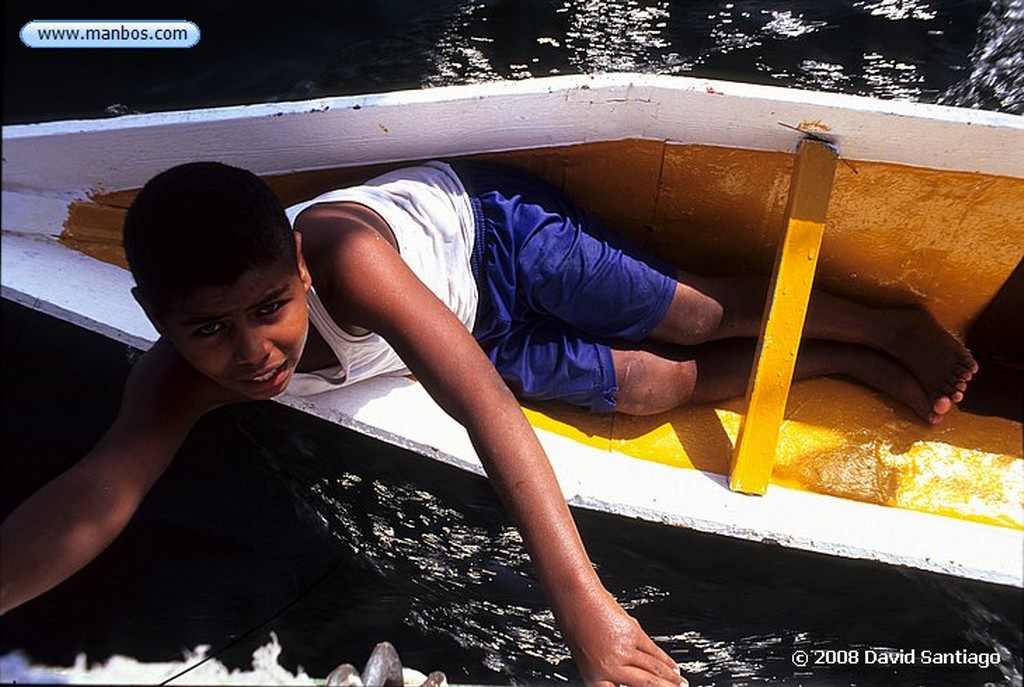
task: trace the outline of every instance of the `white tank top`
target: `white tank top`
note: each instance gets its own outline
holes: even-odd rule
[[[419,166],[400,169],[375,178],[361,186],[327,192],[313,199],[286,208],[286,216],[292,225],[303,210],[318,203],[353,202],[366,206],[383,218],[394,234],[401,257],[419,279],[471,330],[476,316],[478,293],[470,262],[475,236],[473,211],[463,184],[449,165],[439,162],[429,162]],[[311,373],[296,373],[287,391],[294,394],[308,395],[342,387],[373,376],[409,374],[408,369],[388,343],[375,332],[356,337],[337,326],[315,291],[311,290],[307,297],[310,321],[334,352],[340,364]]]

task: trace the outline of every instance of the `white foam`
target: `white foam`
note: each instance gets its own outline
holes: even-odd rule
[[[105,663],[89,666],[85,654],[79,654],[71,668],[33,665],[20,651],[0,657],[0,682],[21,684],[48,683],[101,684],[159,684],[191,667],[195,668],[173,680],[172,685],[313,685],[318,683],[299,666],[295,675],[279,664],[282,648],[275,633],[270,633],[270,641],[254,651],[252,658],[252,670],[229,670],[225,665],[214,659],[207,660],[209,646],[201,645],[185,655],[181,661],[154,663],[142,663],[133,658],[117,655],[110,657]]]

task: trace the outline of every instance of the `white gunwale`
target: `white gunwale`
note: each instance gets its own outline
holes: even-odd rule
[[[834,140],[845,158],[1024,177],[1024,163],[1012,145],[1024,131],[1024,118],[1000,113],[681,77],[613,74],[477,84],[373,95],[125,116],[116,118],[4,126],[4,190],[34,194],[70,194],[131,188],[173,164],[199,159],[215,159],[266,174],[401,161],[634,138],[762,150],[792,151],[801,134],[778,124],[818,123],[809,130]]]
[[[136,188],[165,167],[197,159],[217,159],[264,175],[634,138],[762,150],[792,151],[801,134],[778,124],[801,125],[836,142],[845,158],[1024,178],[1024,118],[1004,114],[678,77],[615,74],[479,84],[384,94],[4,127],[2,296],[138,348],[148,348],[157,335],[130,297],[128,272],[70,250],[55,240],[64,226],[69,202],[96,192]],[[833,555],[869,559],[1006,585],[1024,586],[1021,531],[792,490],[774,484],[764,498],[731,493],[723,476],[647,462],[603,451],[539,430],[568,501],[573,505],[740,538],[770,542]],[[310,399],[283,397],[281,402],[335,423],[479,474],[483,472],[463,429],[445,415],[417,384],[404,379],[379,379]]]

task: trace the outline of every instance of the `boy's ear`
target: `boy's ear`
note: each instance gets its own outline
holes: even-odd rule
[[[312,281],[304,257],[302,250],[302,240],[300,232],[296,231],[294,233],[296,248],[298,273],[303,284],[304,290],[308,293],[312,286]]]
[[[144,311],[147,317],[161,336],[165,333],[162,325],[162,321],[152,303],[146,299],[138,287],[134,287],[130,290],[134,298]]]

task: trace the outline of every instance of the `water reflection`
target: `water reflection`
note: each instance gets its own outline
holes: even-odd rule
[[[283,421],[278,408],[243,417],[242,428],[255,442],[279,483],[288,484],[298,508],[330,539],[409,597],[405,623],[437,641],[440,636],[469,651],[480,652],[482,666],[516,683],[579,680],[535,576],[519,533],[509,522],[487,486],[477,478],[455,472],[443,485],[434,482],[429,491],[415,478],[433,470],[419,459],[403,460],[399,451],[378,450],[358,465],[330,457],[352,452],[352,443],[300,416],[287,421],[293,428],[290,438],[269,428]],[[625,608],[633,611],[667,597],[668,593],[643,583],[626,589],[609,587]],[[387,453],[404,465],[400,472],[379,457]]]
[[[925,0],[860,0],[822,3],[798,2],[779,9],[756,2],[675,2],[668,0],[542,0],[474,2],[463,2],[451,16],[430,52],[430,68],[421,81],[429,86],[568,73],[632,72],[705,76],[908,100],[935,101],[956,81],[968,64],[975,26],[989,4],[977,1],[932,3]],[[1000,79],[1020,78],[1020,55],[1010,56],[1011,48],[1020,49],[1020,39],[1007,39],[1007,34],[1019,33],[1021,0],[996,0],[990,13],[991,39],[974,50],[975,71],[991,79],[994,71],[1001,71]],[[997,51],[1007,54],[999,61],[980,57]],[[1011,90],[1008,83],[1000,87],[1002,94]]]
[[[874,16],[880,16],[893,21],[898,21],[907,19],[926,20],[934,20],[938,13],[931,7],[932,3],[919,0],[858,0],[853,6],[868,12]]]
[[[888,59],[881,54],[873,52],[863,55],[863,78],[867,85],[876,96],[895,99],[916,100],[920,98],[925,78],[919,73],[917,64],[894,59]]]
[[[128,61],[96,50],[69,63],[66,56],[28,51],[10,33],[5,70],[5,122],[110,114],[351,94],[562,74],[625,71],[701,76],[867,95],[1020,111],[1024,90],[1024,2],[1017,0],[798,0],[783,5],[743,0],[426,0],[400,5],[395,0],[343,1],[314,7],[256,1],[253,11],[241,15],[213,4],[195,6],[192,18],[212,37],[195,50]],[[12,26],[37,15],[11,4],[5,10]],[[50,89],[35,89],[43,71]],[[59,94],[76,92],[74,100]]]
[[[970,55],[970,72],[962,81],[949,88],[940,98],[940,102],[950,105],[998,110],[1018,114],[1024,114],[1024,0],[993,0],[990,8],[980,20],[977,42]]]
[[[301,497],[334,539],[384,578],[399,581],[410,594],[410,607],[405,621],[428,635],[445,635],[461,646],[485,651],[484,664],[493,671],[537,678],[568,657],[539,589],[533,580],[528,559],[517,531],[506,523],[477,519],[446,504],[440,497],[416,485],[388,477],[363,477],[345,471],[316,480]],[[538,662],[546,668],[530,667]]]
[[[459,83],[495,80],[503,77],[494,69],[484,50],[485,46],[494,42],[494,38],[483,35],[476,35],[467,29],[486,19],[480,17],[487,6],[474,0],[469,0],[461,3],[446,23],[446,27],[429,53],[430,70],[423,76],[423,85],[428,86],[435,86]]]
[[[808,87],[818,90],[842,92],[852,78],[840,64],[808,59],[801,62],[799,66],[799,72],[801,76],[801,81]]]
[[[624,71],[650,72],[657,71],[660,63],[670,60],[674,54],[669,49],[672,43],[663,35],[670,15],[670,2],[664,0],[657,2],[640,2],[636,0],[621,2],[593,2],[589,0],[565,0],[557,11],[566,15],[565,45],[568,63],[579,71],[619,72]]]
[[[797,38],[814,32],[824,27],[828,26],[828,22],[819,20],[807,20],[803,14],[795,14],[790,10],[782,11],[770,10],[763,10],[762,13],[771,15],[771,18],[763,28],[764,34],[782,39],[791,38]]]

